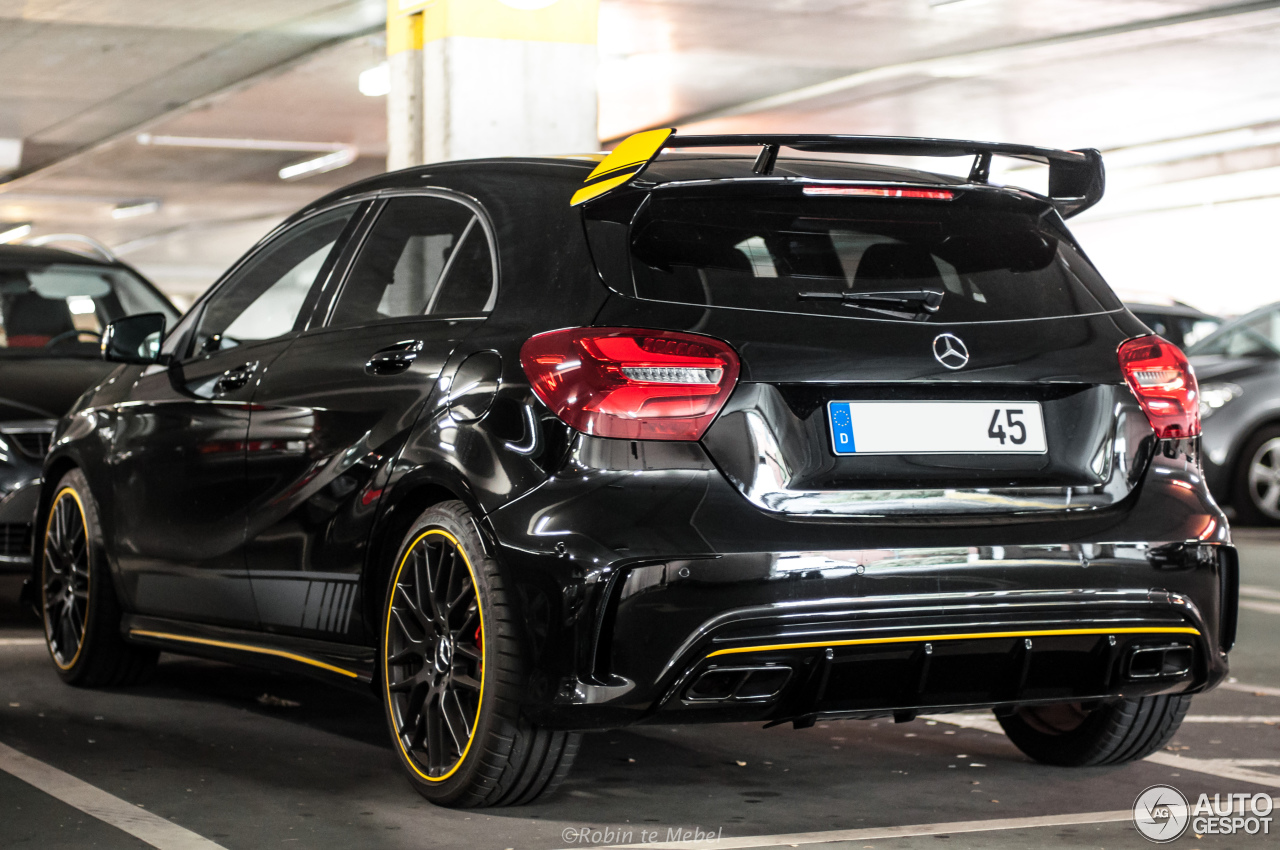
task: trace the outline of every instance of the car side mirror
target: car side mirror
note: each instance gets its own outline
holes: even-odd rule
[[[148,313],[124,317],[108,324],[101,338],[102,359],[113,362],[135,364],[151,364],[159,361],[159,352],[166,325],[165,315],[159,313]]]

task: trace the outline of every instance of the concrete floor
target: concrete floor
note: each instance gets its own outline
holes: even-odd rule
[[[831,722],[800,731],[744,725],[646,728],[590,734],[570,779],[552,799],[518,809],[469,811],[439,810],[419,798],[400,775],[374,698],[293,676],[165,655],[154,683],[138,689],[87,691],[60,684],[43,647],[0,644],[0,742],[232,850],[268,847],[339,848],[559,848],[667,840],[670,827],[716,831],[724,839],[769,835],[758,846],[788,846],[788,834],[1127,810],[1138,793],[1151,784],[1172,783],[1187,795],[1268,791],[1280,797],[1280,724],[1229,722],[1186,722],[1170,746],[1173,753],[1189,759],[1276,760],[1250,769],[1274,775],[1271,787],[1149,761],[1113,769],[1064,770],[1031,764],[1001,734],[942,723]],[[1280,533],[1241,532],[1243,581],[1257,607],[1242,609],[1239,646],[1232,656],[1232,674],[1240,682],[1277,689],[1280,679]],[[147,844],[0,771],[0,847],[147,848]],[[904,850],[928,847],[1145,847],[1149,844],[1126,821],[887,838],[844,836],[844,841],[802,845]],[[1280,696],[1221,690],[1196,699],[1193,715],[1280,716]],[[6,577],[0,585],[0,639],[40,637],[37,622],[12,604],[18,585]],[[1194,836],[1189,832],[1174,845],[1188,848],[1262,846],[1274,838]],[[578,839],[583,826],[602,833]]]

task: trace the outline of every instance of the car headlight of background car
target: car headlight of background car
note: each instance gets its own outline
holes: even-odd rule
[[[1231,383],[1213,383],[1200,386],[1200,398],[1199,405],[1201,420],[1206,419],[1219,409],[1243,394],[1243,390],[1239,385]]]

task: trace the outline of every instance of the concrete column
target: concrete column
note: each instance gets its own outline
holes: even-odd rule
[[[422,157],[425,162],[498,156],[588,152],[598,150],[596,69],[597,57],[598,0],[434,0],[424,3],[390,0],[398,13],[419,12],[422,20]]]
[[[397,170],[423,163],[423,17],[421,13],[402,14],[399,7],[405,5],[404,0],[388,0],[387,43],[390,89],[387,99],[388,141],[387,170]]]

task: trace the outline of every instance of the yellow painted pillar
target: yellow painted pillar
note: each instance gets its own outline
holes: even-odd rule
[[[388,0],[387,35],[387,47],[390,88],[387,99],[388,143],[387,170],[397,170],[423,163],[423,107],[422,96],[423,74],[422,50],[423,46],[423,16],[421,11],[412,11],[412,5],[400,0]],[[409,13],[402,12],[400,7],[410,7]]]
[[[422,157],[425,162],[498,156],[572,153],[598,150],[596,61],[599,0],[388,0],[398,18],[421,17]]]

